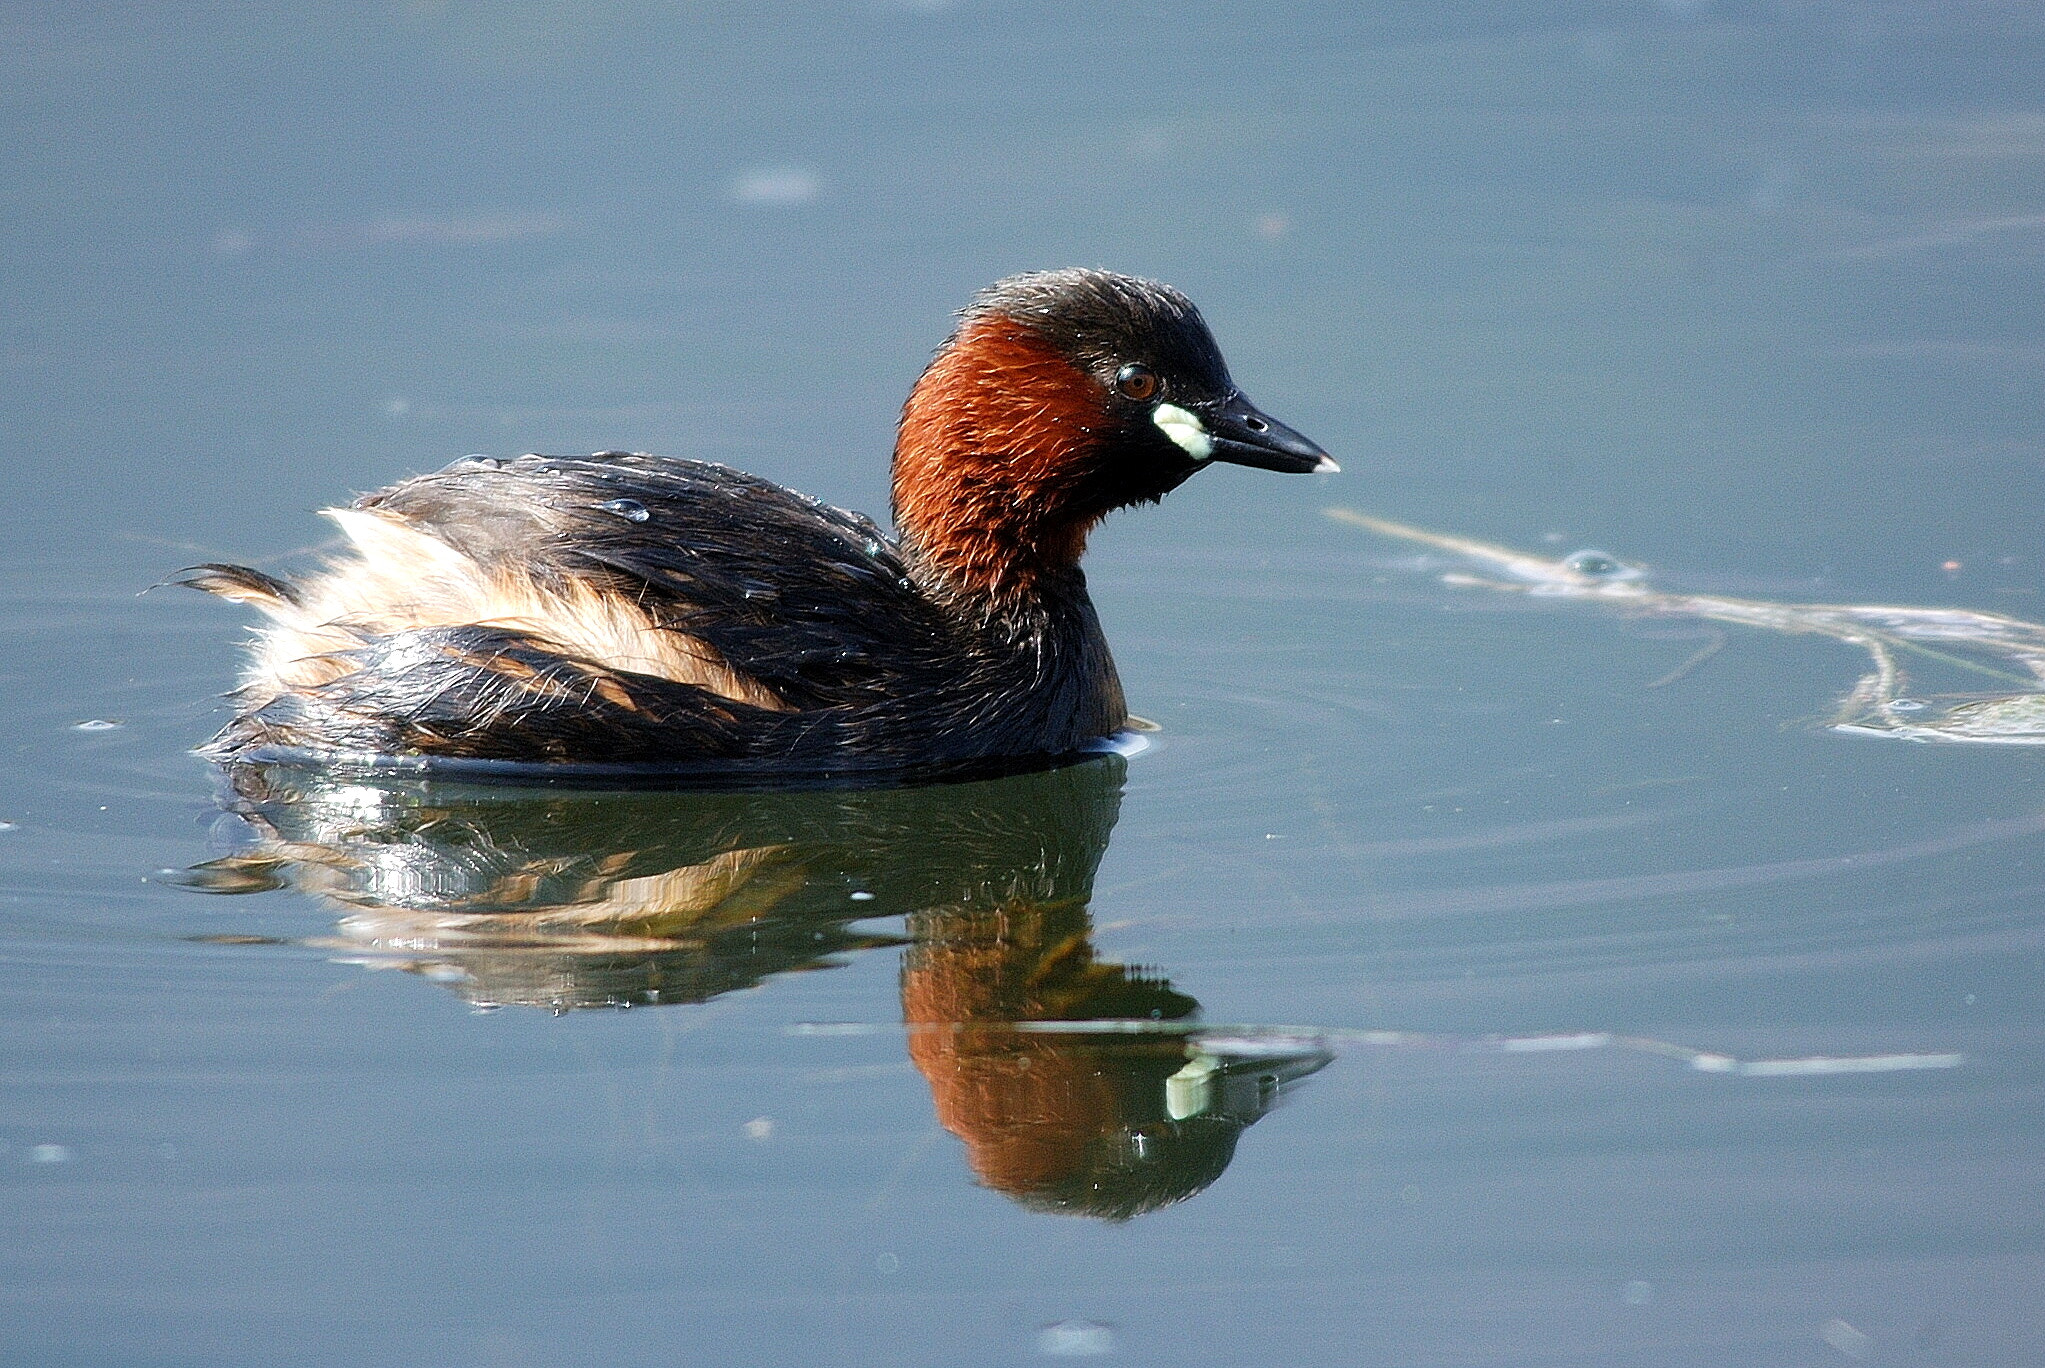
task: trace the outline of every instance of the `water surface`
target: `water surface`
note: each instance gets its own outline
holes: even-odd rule
[[[1816,726],[1862,665],[1837,642],[1751,633],[1657,688],[1706,642],[1695,626],[1446,588],[1399,547],[1323,517],[1329,503],[1551,553],[1599,545],[1680,588],[1799,600],[1942,603],[2039,618],[2045,28],[2033,6],[1711,2],[1040,9],[991,3],[674,8],[540,2],[279,9],[0,8],[0,521],[0,1053],[0,1348],[31,1364],[1012,1363],[1072,1355],[1154,1364],[2012,1365],[2042,1354],[2045,799],[2035,755],[1846,738]],[[1088,570],[1135,709],[1163,725],[1146,755],[948,790],[854,796],[525,795],[213,774],[186,753],[216,725],[243,623],[231,607],[144,587],[200,559],[293,565],[328,534],[310,510],[462,454],[633,448],[721,459],[878,513],[894,410],[962,299],[1006,271],[1075,262],[1159,275],[1202,302],[1247,392],[1343,460],[1326,482],[1219,469],[1098,533]],[[1882,1057],[1923,1066],[1838,1072],[1736,1065]]]

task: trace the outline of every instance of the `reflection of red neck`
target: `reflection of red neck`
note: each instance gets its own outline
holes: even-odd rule
[[[992,915],[960,916],[914,947],[905,961],[901,986],[904,1020],[912,1025],[907,1052],[931,1088],[939,1122],[965,1143],[974,1172],[990,1187],[1017,1197],[1049,1189],[1081,1172],[1096,1141],[1119,1126],[1122,1110],[1116,1078],[1088,1051],[1059,1036],[1020,1033],[1012,1023],[1065,1015],[1043,1000],[1046,968],[1075,950],[1082,964],[1094,963],[1084,937],[1085,915],[1049,919],[1078,922],[1079,936],[1062,940],[1036,909],[1007,906]]]
[[[1004,315],[994,314],[968,320],[934,359],[911,393],[902,415],[893,467],[893,511],[919,577],[933,576],[944,589],[999,596],[1019,593],[1076,566],[1097,514],[1075,511],[1075,493],[1098,439],[1092,429],[1103,413],[1104,394],[1099,384],[1045,341]]]

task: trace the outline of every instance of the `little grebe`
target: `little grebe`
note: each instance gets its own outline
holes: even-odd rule
[[[350,539],[353,555],[295,583],[236,565],[195,566],[180,582],[261,608],[269,617],[236,698],[237,716],[203,750],[216,759],[392,757],[430,769],[501,771],[641,768],[733,778],[794,778],[1029,764],[1084,750],[1128,723],[1123,693],[1078,564],[1090,529],[1114,508],[1157,500],[1213,460],[1296,474],[1338,469],[1318,446],[1261,413],[1238,391],[1198,310],[1176,289],[1116,274],[1076,269],[1019,274],[978,294],[913,389],[901,418],[892,474],[896,540],[868,520],[723,465],[612,451],[586,457],[468,458],[326,512]]]

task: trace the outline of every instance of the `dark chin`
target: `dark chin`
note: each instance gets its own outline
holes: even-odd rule
[[[1141,479],[1135,482],[1128,496],[1121,501],[1124,506],[1157,502],[1190,479],[1202,469],[1202,464],[1179,459],[1158,462],[1144,471]]]
[[[1103,457],[1095,468],[1095,475],[1077,501],[1081,507],[1097,510],[1096,517],[1120,508],[1156,502],[1198,472],[1202,465],[1191,461],[1175,448],[1160,450],[1148,443],[1131,443]]]
[[[1189,461],[1179,461],[1161,474],[1157,497],[1161,497],[1180,486],[1204,468],[1204,463],[1197,463]]]

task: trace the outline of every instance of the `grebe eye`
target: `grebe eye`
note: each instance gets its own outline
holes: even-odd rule
[[[1116,377],[1115,387],[1123,397],[1138,401],[1150,400],[1159,393],[1161,386],[1159,378],[1150,368],[1139,364],[1129,364],[1121,368]]]

